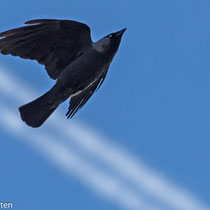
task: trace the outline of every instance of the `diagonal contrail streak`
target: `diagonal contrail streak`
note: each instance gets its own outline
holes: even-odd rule
[[[129,154],[124,151],[119,149],[113,145],[109,144],[110,140],[102,137],[96,134],[96,132],[90,132],[90,129],[84,126],[78,125],[77,126],[76,121],[73,126],[74,129],[70,130],[68,128],[63,121],[57,115],[56,120],[56,126],[61,128],[62,124],[62,134],[73,137],[71,139],[87,149],[91,154],[99,158],[105,162],[111,167],[115,170],[118,170],[121,175],[128,179],[147,194],[168,205],[172,208],[179,210],[183,209],[187,210],[210,209],[203,206],[198,200],[188,193],[174,185],[147,167],[140,160],[136,160]]]
[[[175,186],[165,179],[147,167],[141,162],[136,160],[129,154],[108,143],[111,140],[107,140],[93,132],[91,132],[89,128],[75,122],[67,126],[67,122],[64,122],[64,118],[61,118],[59,114],[55,113],[53,118],[51,118],[47,121],[54,127],[63,135],[67,137],[71,137],[70,141],[73,141],[88,152],[89,154],[98,158],[108,165],[111,168],[118,172],[119,174],[135,184],[139,189],[144,191],[148,195],[169,206],[173,209],[182,210],[204,210],[210,209],[204,205],[199,201],[191,195],[183,190]],[[20,102],[20,103],[24,103],[28,100],[33,98],[32,94],[29,92],[26,93],[24,86],[14,78],[10,75],[6,74],[4,70],[0,68],[0,91],[7,94],[14,99]],[[14,90],[18,90],[18,95],[16,95]]]
[[[41,152],[51,161],[55,164],[66,173],[70,175],[74,174],[75,177],[80,177],[80,181],[81,180],[91,188],[105,197],[109,199],[114,201],[120,206],[129,210],[138,210],[142,209],[147,210],[157,210],[157,208],[153,207],[145,202],[139,195],[130,190],[122,183],[115,177],[110,176],[103,171],[97,169],[86,161],[83,160],[74,152],[60,143],[58,143],[54,137],[47,133],[42,131],[37,133],[23,125],[16,113],[7,108],[6,109],[6,105],[0,104],[1,115],[0,116],[1,127],[9,133],[13,130],[17,134],[22,137],[21,139],[26,141],[26,143],[31,144],[37,149]]]

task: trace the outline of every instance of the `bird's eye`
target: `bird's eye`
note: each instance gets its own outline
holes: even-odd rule
[[[114,36],[111,34],[107,37],[112,38]]]

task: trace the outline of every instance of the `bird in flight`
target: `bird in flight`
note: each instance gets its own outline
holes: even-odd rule
[[[44,66],[49,76],[56,81],[54,86],[46,93],[37,99],[29,103],[19,107],[20,114],[23,121],[28,125],[32,127],[40,127],[48,118],[60,104],[70,98],[68,111],[66,114],[67,118],[72,118],[77,111],[86,103],[96,90],[98,90],[102,84],[105,78],[110,65],[118,49],[122,36],[126,29],[123,29],[115,33],[112,33],[95,42],[91,41],[90,29],[87,25],[79,22],[68,20],[44,19],[33,20],[27,21],[28,26],[25,26],[13,29],[0,33],[0,50],[1,54],[6,55],[10,54],[14,56],[18,56],[25,59],[35,60]]]

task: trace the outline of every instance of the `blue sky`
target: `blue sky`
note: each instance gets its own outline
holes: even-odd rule
[[[210,12],[210,2],[206,0],[184,0],[170,1],[166,0],[112,1],[79,1],[43,1],[39,0],[30,2],[23,0],[18,1],[1,1],[0,27],[1,31],[20,26],[27,20],[38,18],[50,18],[71,19],[87,23],[91,28],[94,42],[107,34],[124,28],[128,28],[122,40],[120,48],[111,66],[106,79],[101,88],[77,114],[72,121],[65,120],[68,102],[62,105],[57,111],[65,124],[71,132],[72,123],[83,123],[95,131],[108,138],[108,142],[121,148],[133,156],[137,160],[143,161],[146,165],[169,180],[192,194],[200,201],[210,206],[210,169],[209,165],[210,151],[210,70],[210,31],[209,26]],[[22,136],[14,131],[9,132],[2,126],[0,132],[0,163],[1,167],[0,180],[0,200],[13,202],[16,209],[71,209],[122,209],[114,202],[106,199],[93,191],[73,174],[67,175],[52,164],[29,143],[22,143]],[[43,68],[35,62],[23,60],[10,56],[0,56],[0,63],[3,68],[18,81],[26,87],[26,91],[34,91],[36,98],[52,87],[54,81],[50,80]],[[2,105],[14,111],[14,116],[19,117],[17,107],[33,99],[30,97],[20,102],[0,91]],[[36,130],[36,136],[41,132],[53,132],[47,121],[43,128]],[[55,138],[60,139],[60,133],[54,132]],[[104,170],[107,166],[98,164],[98,167]],[[93,158],[92,162],[98,162]],[[82,150],[79,154],[84,155]]]

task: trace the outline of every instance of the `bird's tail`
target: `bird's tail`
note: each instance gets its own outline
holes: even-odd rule
[[[54,86],[53,88],[43,95],[37,99],[31,102],[20,107],[19,108],[20,114],[23,121],[28,125],[32,127],[40,127],[48,118],[55,110],[59,105],[59,104],[54,96]]]

